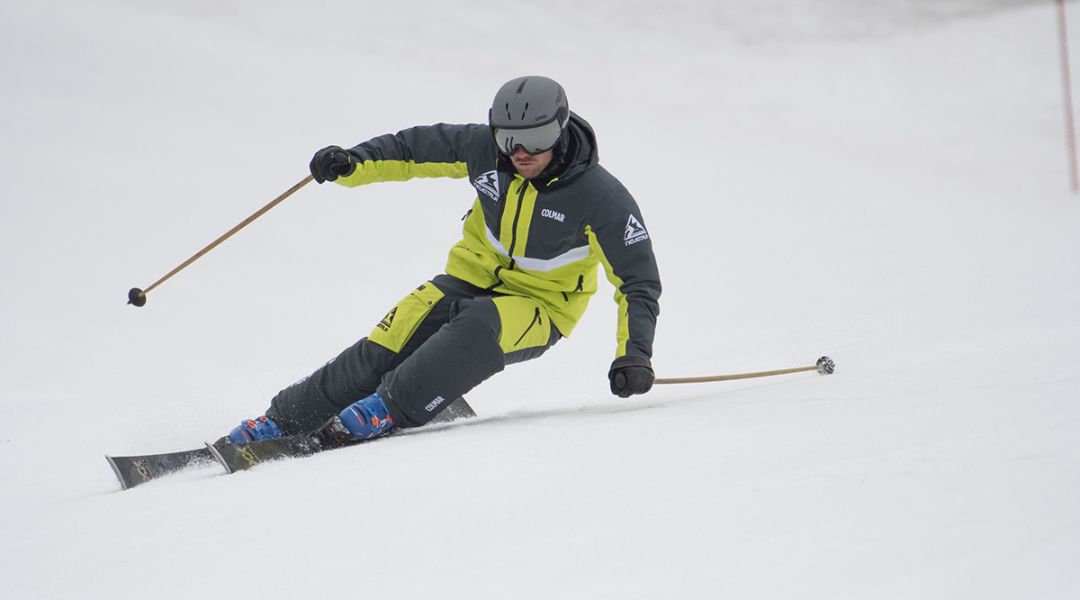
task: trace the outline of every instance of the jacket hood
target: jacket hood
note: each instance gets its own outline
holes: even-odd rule
[[[572,112],[567,126],[566,147],[561,154],[554,162],[558,163],[557,167],[552,170],[552,178],[557,178],[561,183],[571,180],[599,163],[598,150],[595,134],[590,124],[579,116]]]

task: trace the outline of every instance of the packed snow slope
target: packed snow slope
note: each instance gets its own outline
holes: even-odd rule
[[[0,4],[0,307],[0,596],[7,598],[198,598],[211,596],[413,598],[1079,598],[1080,576],[1080,196],[1069,194],[1053,2],[856,0],[507,2],[214,0],[10,2]],[[615,310],[605,281],[579,329],[541,361],[512,367],[469,394],[478,420],[228,476],[209,467],[123,493],[102,457],[193,447],[264,411],[270,397],[368,332],[402,295],[440,270],[475,194],[463,180],[426,180],[353,189],[310,185],[161,287],[141,310],[125,305],[127,289],[149,284],[306,175],[312,152],[421,123],[484,121],[492,94],[505,79],[533,73],[556,77],[599,135],[601,160],[638,198],[661,265],[664,286],[654,365],[666,377],[803,366],[829,353],[838,373],[664,388],[624,401],[607,393],[606,371],[614,350]],[[1080,32],[1080,8],[1070,4],[1072,32]]]

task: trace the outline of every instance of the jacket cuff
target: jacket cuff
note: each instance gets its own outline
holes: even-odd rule
[[[617,358],[613,361],[609,370],[609,374],[619,369],[630,366],[638,366],[647,368],[651,372],[653,371],[649,359],[641,356],[631,355],[624,355],[624,356]]]

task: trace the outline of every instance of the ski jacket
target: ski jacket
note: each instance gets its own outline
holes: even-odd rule
[[[517,174],[509,158],[499,152],[489,126],[480,124],[420,126],[377,137],[348,149],[358,162],[354,173],[335,182],[350,187],[384,181],[403,181],[418,177],[467,177],[477,195],[464,220],[463,239],[451,249],[445,273],[496,293],[529,297],[542,301],[559,333],[569,336],[597,288],[598,264],[602,264],[614,288],[618,314],[616,360],[650,363],[661,284],[649,234],[637,204],[621,183],[599,164],[595,135],[587,122],[571,112],[565,146],[546,171],[530,181]]]

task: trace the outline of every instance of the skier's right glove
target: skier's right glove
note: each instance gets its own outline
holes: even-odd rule
[[[644,394],[651,389],[655,377],[649,359],[627,355],[617,359],[612,363],[609,373],[610,388],[612,393],[620,397],[625,398],[637,394]]]
[[[310,163],[310,172],[317,183],[321,184],[327,181],[334,181],[339,177],[351,176],[356,167],[356,159],[342,148],[338,146],[329,146],[316,152]]]

